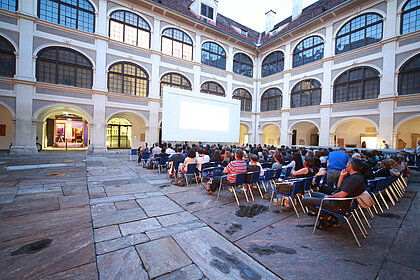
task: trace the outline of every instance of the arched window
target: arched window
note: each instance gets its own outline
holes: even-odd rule
[[[225,91],[221,85],[216,82],[209,81],[202,84],[200,92],[203,93],[215,95],[220,96],[225,96]]]
[[[276,110],[280,110],[282,106],[282,93],[280,89],[276,88],[272,88],[268,89],[262,94],[261,99],[261,106],[260,108],[261,112],[271,111]]]
[[[150,46],[150,27],[148,23],[143,19],[139,16],[133,13],[126,11],[114,11],[110,16],[110,29],[109,33],[110,38],[118,41],[148,49]]]
[[[0,62],[1,60],[0,67],[0,76],[9,77],[13,77],[15,74],[15,66],[16,62],[15,53],[14,55],[15,50],[13,46],[8,40],[1,36],[0,37]]]
[[[398,94],[401,95],[420,93],[420,54],[418,54],[411,58],[400,68],[398,78],[399,83],[398,84]]]
[[[144,69],[137,65],[133,63],[127,62],[121,62],[113,64],[109,69],[108,74],[108,91],[113,92],[122,93],[136,96],[140,96],[147,97],[149,89],[149,82],[148,75]]]
[[[17,4],[18,0],[1,0],[0,3],[0,7],[1,9],[5,9],[11,11],[16,11],[17,9]]]
[[[298,44],[295,49],[293,53],[293,67],[297,67],[306,64],[322,59],[324,54],[324,41],[321,37],[317,36],[313,36],[308,38],[307,38]]]
[[[383,20],[381,16],[377,14],[371,13],[367,13],[369,14],[364,14],[353,19],[344,25],[340,30],[337,35],[336,44],[336,54],[342,53],[364,46],[374,43],[378,42],[382,39],[383,27]]]
[[[215,43],[211,42],[207,42],[202,45],[201,57],[201,61],[203,64],[225,70],[226,68],[226,53],[223,48],[219,45]]]
[[[163,31],[162,36],[162,52],[169,55],[191,61],[193,57],[193,43],[190,37],[184,32],[180,30],[172,28],[168,28]]]
[[[368,67],[357,67],[346,71],[339,76],[335,81],[334,86],[334,94],[333,99],[334,103],[358,100],[377,98],[379,94],[380,88],[380,80],[378,71],[372,68]]]
[[[295,108],[307,106],[319,105],[321,100],[321,85],[318,81],[313,79],[308,79],[310,80],[305,80],[300,82],[294,86],[291,92],[291,108]]]
[[[420,30],[420,1],[418,0],[411,0],[406,3],[402,9],[401,22],[401,34],[405,34],[419,30]]]
[[[251,59],[246,54],[240,53],[238,53],[234,55],[233,62],[233,72],[244,76],[251,77],[253,76],[253,63]]]
[[[60,84],[83,88],[92,88],[93,75],[92,64],[84,55],[74,50],[62,47],[47,47],[38,52],[36,64],[36,73],[37,81],[55,84]]]
[[[276,51],[266,56],[262,63],[262,77],[265,77],[273,74],[278,73],[284,70],[284,56],[283,52],[279,51]]]
[[[92,5],[88,0],[38,0],[38,17],[43,20],[73,28],[91,33],[94,33],[95,29],[95,11]]]
[[[241,111],[246,111],[251,112],[252,110],[252,97],[250,93],[245,89],[239,88],[234,91],[232,97],[234,99],[240,100],[241,102]]]
[[[169,73],[162,76],[160,84],[160,96],[162,96],[163,91],[163,87],[166,86],[182,89],[187,90],[192,90],[191,82],[184,76],[180,74],[176,73]]]

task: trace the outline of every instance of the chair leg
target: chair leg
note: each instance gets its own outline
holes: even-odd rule
[[[249,202],[248,196],[247,195],[246,190],[243,186],[242,189],[246,198],[247,202]]]
[[[304,214],[305,212],[306,214],[305,207],[303,207],[303,205],[299,196],[298,194],[297,197],[297,198]]]
[[[248,185],[248,188],[251,195],[252,200],[255,201],[254,198],[252,190],[253,190],[252,187],[252,185]]]
[[[265,182],[262,182],[263,186],[265,192],[267,192],[266,185],[265,187]]]
[[[361,213],[361,214],[366,222],[369,228],[371,228],[371,226],[367,219],[367,218],[364,213],[363,210],[360,206],[359,204],[359,207],[358,207]]]
[[[268,211],[270,212],[271,210],[272,203],[274,195],[274,191],[272,191],[271,198],[270,197],[270,202]]]
[[[392,205],[395,206],[395,202],[390,193],[388,189],[386,187],[385,191],[388,196],[388,197],[391,201]]]
[[[398,202],[398,197],[394,191],[393,187],[392,186],[392,185],[388,187],[389,191],[393,196],[393,199],[395,199],[395,202]]]
[[[357,219],[360,224],[361,228],[362,229],[364,234],[365,234],[365,239],[367,234],[368,235],[366,228],[365,228],[363,223],[357,211],[357,209],[355,209],[354,212],[353,216],[354,215],[355,215]]]
[[[232,187],[231,188],[234,194],[236,201],[236,202],[239,207],[239,201],[237,196],[236,193],[235,189]]]
[[[384,203],[387,209],[389,209],[389,207],[384,198],[381,192],[378,192],[380,196],[382,199],[382,200]]]
[[[257,189],[258,189],[261,196],[262,199],[263,197],[263,195],[261,190],[257,182]]]
[[[321,211],[321,207],[320,207],[318,212],[316,220],[314,226],[313,231],[313,235],[315,233],[316,227],[319,220],[320,215]]]
[[[364,238],[366,238],[366,236],[359,223],[357,218],[354,214],[354,211],[352,215],[358,227]]]
[[[377,200],[377,196],[378,195],[374,194],[373,197],[376,202],[376,203],[378,206],[382,214],[384,212],[382,208],[378,199]],[[375,212],[378,214],[378,211]],[[376,211],[376,208],[375,209]]]
[[[299,220],[300,218],[300,217],[296,207],[291,196],[287,197],[289,198],[289,201],[292,205],[295,211],[298,218]]]
[[[369,208],[367,208],[368,211],[372,219],[374,218],[374,215],[371,209]]]
[[[217,194],[217,200],[218,200],[220,195],[220,191],[222,187],[222,182],[220,182],[220,183]],[[236,193],[235,196],[236,198]]]
[[[359,247],[361,247],[361,246],[357,237],[351,225],[349,220],[345,217],[344,217],[354,237]]]
[[[183,174],[185,178],[187,187],[188,187],[188,175],[187,174]]]

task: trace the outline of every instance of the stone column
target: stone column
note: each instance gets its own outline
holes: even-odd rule
[[[378,149],[384,143],[381,141],[385,140],[390,146],[391,148],[394,144],[393,141],[393,132],[394,110],[394,101],[390,100],[392,101],[384,101],[379,103],[380,118],[379,123],[379,128],[377,141],[377,145]]]
[[[328,146],[329,144],[330,119],[330,108],[321,108],[320,112],[321,118],[320,131],[318,132],[319,134],[319,145],[322,146]]]
[[[290,112],[282,112],[282,118],[280,132],[280,145],[283,145],[290,146],[291,142],[288,135],[288,120],[290,116]]]

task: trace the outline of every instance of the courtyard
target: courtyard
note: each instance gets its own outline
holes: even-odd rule
[[[311,233],[315,219],[300,212],[300,220],[293,211],[275,206],[268,212],[269,201],[261,199],[254,191],[255,201],[246,202],[243,194],[239,193],[240,207],[236,205],[233,194],[223,190],[218,201],[215,195],[209,196],[201,186],[195,184],[185,187],[171,186],[168,174],[142,168],[124,152],[90,155],[85,152],[59,152],[45,151],[36,155],[14,157],[4,154],[0,157],[0,266],[1,279],[230,279],[420,279],[419,230],[420,199],[418,194],[420,173],[413,171],[404,197],[394,206],[370,220],[371,225],[366,240],[358,233],[362,247],[358,248],[348,228],[342,221],[342,227]]]

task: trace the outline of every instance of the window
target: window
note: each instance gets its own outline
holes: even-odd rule
[[[402,10],[401,23],[401,34],[405,34],[419,30],[420,30],[420,0],[409,0],[404,6]]]
[[[169,73],[162,76],[160,84],[160,96],[162,96],[163,90],[163,86],[167,86],[182,89],[188,90],[192,90],[192,87],[190,81],[184,76],[180,74],[176,73]]]
[[[114,92],[127,94],[137,96],[147,97],[148,95],[149,80],[146,71],[139,66],[133,63],[127,62],[114,63],[109,69],[108,78],[108,89],[110,92]]]
[[[110,38],[118,41],[148,49],[150,46],[150,27],[146,21],[139,16],[133,13],[126,11],[114,11],[110,16]]]
[[[252,110],[252,97],[250,93],[247,90],[239,88],[234,91],[232,97],[234,99],[240,100],[241,102],[241,111],[246,111],[251,112]]]
[[[36,69],[36,73],[37,81],[49,83],[66,85],[83,88],[92,88],[93,75],[92,64],[84,55],[74,50],[62,47],[49,47],[44,49],[43,49],[37,54]]]
[[[93,7],[88,0],[38,0],[38,16],[40,19],[66,26],[72,28],[88,32],[90,33],[94,33],[95,25],[95,12]]]
[[[18,0],[0,0],[0,7],[1,9],[5,9],[11,11],[16,11],[17,9],[17,4]]]
[[[244,76],[251,77],[253,76],[253,63],[251,59],[246,55],[242,53],[238,53],[234,55],[233,62],[233,72]]]
[[[241,29],[241,35],[246,36],[248,35],[248,31],[243,29]]]
[[[206,82],[202,84],[200,92],[203,93],[215,95],[220,96],[225,96],[225,91],[221,85],[216,82],[213,82],[209,81],[211,82]]]
[[[191,61],[193,57],[193,43],[191,39],[187,34],[180,30],[172,28],[168,28],[163,31],[162,38],[162,52],[169,55]]]
[[[280,89],[276,88],[270,88],[265,91],[262,95],[261,100],[261,108],[260,106],[261,112],[280,110],[282,106],[282,93]]]
[[[380,15],[372,13],[368,13],[355,18],[344,25],[340,30],[337,35],[336,44],[336,54],[343,53],[364,46],[374,43],[378,42],[382,39],[383,23],[382,17]]]
[[[291,92],[291,108],[295,108],[307,106],[319,105],[321,100],[321,85],[318,81],[313,79],[312,79],[302,81],[295,85]]]
[[[324,54],[324,42],[322,38],[318,36],[314,36],[307,38],[298,44],[293,53],[293,67],[297,67],[303,65],[322,59]]]
[[[284,54],[280,51],[275,51],[267,56],[263,61],[262,64],[262,77],[265,77],[273,74],[278,73],[284,70]]]
[[[215,10],[211,7],[209,7],[209,6],[202,3],[201,6],[201,15],[211,19],[213,20],[213,12]]]
[[[368,67],[357,67],[346,71],[339,76],[336,80],[334,84],[333,99],[334,103],[358,100],[377,98],[379,94],[380,86],[380,82],[379,73],[375,69]]]
[[[418,54],[411,58],[400,68],[398,78],[399,83],[398,86],[398,94],[401,95],[420,93],[420,54]]]
[[[202,63],[210,66],[225,70],[226,68],[226,54],[223,48],[217,44],[212,42],[207,42],[202,45],[201,60]]]
[[[0,76],[7,77],[13,77],[15,74],[15,68],[16,60],[14,52],[15,50],[12,44],[7,40],[4,37],[0,36],[0,62],[1,60],[0,67]]]

